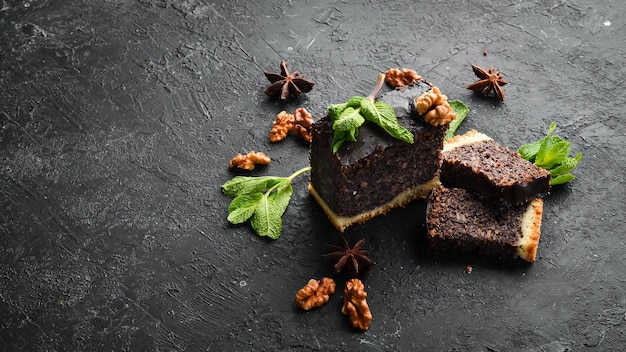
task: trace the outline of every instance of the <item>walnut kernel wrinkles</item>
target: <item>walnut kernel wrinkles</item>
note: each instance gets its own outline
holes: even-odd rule
[[[335,291],[336,284],[333,279],[325,277],[320,280],[311,279],[307,284],[296,293],[294,300],[296,305],[302,309],[307,310],[323,305],[329,301],[330,297]]]
[[[434,88],[424,93],[415,99],[415,106],[419,115],[424,115],[425,122],[426,122],[434,126],[439,126],[447,124],[456,118],[456,114],[447,101],[447,96],[442,94],[437,87],[432,87]]]
[[[456,114],[452,108],[447,101],[440,105],[436,106],[435,108],[431,110],[426,114],[424,118],[426,123],[435,126],[440,126],[448,124],[456,118]]]
[[[395,88],[402,87],[413,84],[423,79],[415,70],[404,68],[400,70],[396,68],[393,68],[386,71],[385,75],[385,79],[386,83]]]
[[[310,143],[312,139],[312,136],[310,132],[311,125],[313,124],[313,118],[311,114],[304,108],[297,108],[294,113],[294,121],[292,129],[292,132],[302,138],[306,141]]]
[[[363,283],[358,279],[354,278],[346,282],[344,290],[344,303],[342,309],[342,313],[348,315],[352,326],[361,330],[367,330],[369,327],[373,317],[366,300],[367,294],[365,291]]]
[[[293,114],[290,114],[285,111],[281,111],[277,116],[272,129],[269,135],[270,142],[275,143],[284,140],[290,132],[304,139],[305,141],[310,142],[312,138],[310,132],[310,128],[313,123],[313,116],[304,108],[297,108]]]
[[[290,114],[285,111],[281,111],[281,112],[277,114],[272,128],[269,135],[270,142],[275,143],[284,140],[293,127],[294,119],[294,115]]]
[[[256,165],[265,165],[270,163],[271,161],[270,157],[265,154],[261,152],[250,151],[247,155],[238,154],[230,161],[229,166],[231,168],[238,168],[248,170],[253,170]]]

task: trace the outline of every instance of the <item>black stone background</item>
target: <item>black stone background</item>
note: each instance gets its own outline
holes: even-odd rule
[[[624,226],[625,127],[624,116],[626,5],[621,1],[550,0],[420,1],[294,1],[2,0],[0,4],[0,339],[2,350],[251,351],[271,350],[454,351],[621,351],[626,343],[626,246]],[[354,331],[340,312],[342,293],[337,292],[326,306],[304,313],[293,306],[293,294],[310,279],[334,274],[320,256],[338,235],[306,190],[306,176],[296,179],[281,238],[273,241],[258,237],[248,225],[232,226],[226,220],[229,198],[221,193],[220,185],[235,175],[226,165],[236,153],[258,150],[270,154],[274,163],[250,174],[286,176],[309,163],[307,146],[294,138],[270,145],[267,135],[277,112],[304,107],[320,118],[328,105],[371,92],[377,73],[392,67],[412,67],[453,99],[463,100],[472,110],[459,131],[477,128],[511,149],[544,136],[550,121],[558,122],[557,134],[572,141],[572,151],[585,153],[572,184],[555,187],[546,199],[538,261],[531,264],[431,253],[424,247],[424,202],[416,203],[346,231],[351,242],[363,238],[378,266],[364,279],[374,320],[368,332]],[[316,83],[313,91],[285,105],[267,98],[261,91],[268,83],[262,71],[278,71],[281,58]],[[504,103],[474,95],[464,87],[474,79],[470,63],[501,69],[509,82]]]

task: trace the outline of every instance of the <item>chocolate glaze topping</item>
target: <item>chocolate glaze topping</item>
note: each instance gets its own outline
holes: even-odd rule
[[[356,142],[345,142],[337,152],[337,156],[343,165],[353,164],[379,150],[392,145],[398,145],[406,143],[391,136],[381,128],[371,122],[366,121],[359,131],[358,137]],[[377,100],[385,102],[393,107],[400,124],[415,134],[423,132],[427,126],[422,118],[413,113],[412,105],[415,98],[432,88],[430,84],[424,81],[419,81],[416,84],[399,89],[389,91],[379,96]]]

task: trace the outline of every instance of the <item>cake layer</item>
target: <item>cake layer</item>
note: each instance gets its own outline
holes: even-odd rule
[[[312,140],[310,148],[310,164],[312,168],[310,178],[312,193],[321,205],[332,212],[335,216],[354,220],[342,222],[346,224],[362,221],[382,212],[376,209],[400,206],[406,204],[406,201],[396,202],[395,198],[406,192],[412,195],[406,199],[414,200],[425,197],[430,189],[415,193],[410,190],[422,188],[424,184],[430,185],[438,184],[438,174],[442,159],[441,153],[447,125],[436,127],[426,124],[412,112],[411,103],[414,98],[431,89],[429,84],[422,82],[415,85],[385,93],[378,99],[392,105],[400,123],[414,134],[414,143],[410,144],[393,138],[378,126],[367,121],[360,127],[356,142],[344,142],[337,153],[332,153],[331,145],[333,137],[332,122],[328,116],[318,121],[312,127]],[[370,214],[364,218],[361,214]],[[347,226],[341,225],[342,230]]]
[[[502,207],[482,201],[468,190],[457,188],[446,188],[442,186],[436,186],[429,197],[427,209],[427,243],[434,249],[459,252],[471,252],[487,256],[499,258],[513,258],[518,257],[529,262],[535,261],[536,254],[539,241],[543,209],[543,200],[536,198],[526,203],[509,207]]]
[[[441,169],[441,181],[446,184],[467,189],[484,198],[495,202],[512,204],[521,203],[546,195],[550,189],[550,173],[543,169],[522,158],[519,154],[497,143],[489,137],[473,130],[461,135],[457,136],[445,142],[443,152],[444,159]]]
[[[320,205],[335,228],[342,232],[348,227],[354,224],[359,224],[369,220],[376,216],[384,214],[392,209],[405,206],[412,201],[426,198],[432,189],[439,184],[439,179],[436,177],[431,180],[415,187],[410,188],[400,193],[390,201],[373,209],[357,214],[350,216],[342,216],[337,214],[324,200],[316,191],[312,184],[309,184],[308,190]]]

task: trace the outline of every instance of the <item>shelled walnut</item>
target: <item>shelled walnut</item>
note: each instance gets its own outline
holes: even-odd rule
[[[285,111],[281,111],[281,112],[277,114],[271,131],[269,136],[270,142],[275,143],[284,140],[288,134],[292,130],[294,119],[294,115],[290,114]]]
[[[333,279],[325,277],[320,280],[311,279],[307,284],[296,293],[295,298],[295,302],[297,306],[305,310],[309,310],[313,308],[321,306],[329,301],[330,297],[335,291],[336,284]]]
[[[416,71],[411,69],[405,68],[399,69],[393,68],[386,71],[385,76],[385,81],[391,86],[395,88],[402,87],[413,84],[423,79]]]
[[[294,114],[290,114],[285,111],[281,111],[276,117],[272,130],[270,131],[269,138],[271,143],[279,142],[285,139],[290,131],[291,132],[309,142],[311,141],[312,137],[310,133],[310,128],[313,122],[313,116],[304,108],[299,108],[295,110]]]
[[[437,106],[431,110],[424,116],[425,122],[430,124],[434,126],[439,126],[443,125],[448,124],[456,118],[456,114],[452,108],[447,101],[442,104]]]
[[[342,309],[342,313],[348,315],[351,323],[353,327],[363,330],[367,330],[373,318],[366,300],[367,294],[365,291],[363,283],[358,279],[354,278],[346,282],[344,290],[344,303]]]
[[[435,126],[439,126],[447,124],[456,118],[456,114],[447,101],[447,96],[442,94],[438,87],[434,87],[429,91],[424,93],[415,99],[415,106],[416,110],[419,115],[424,115],[425,122]]]
[[[271,160],[269,156],[261,152],[250,151],[247,155],[238,154],[230,161],[229,166],[231,168],[238,168],[248,170],[253,170],[256,165],[270,164]]]
[[[312,137],[310,133],[310,128],[313,122],[313,118],[311,114],[304,108],[297,108],[294,113],[294,121],[292,129],[293,133],[299,136],[308,142],[311,142]]]

